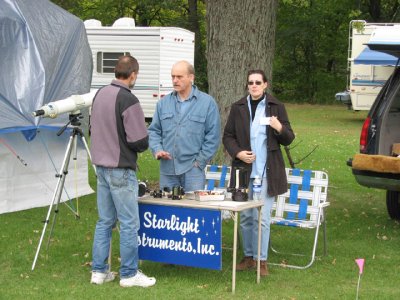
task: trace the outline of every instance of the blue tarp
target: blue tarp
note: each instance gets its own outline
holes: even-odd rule
[[[397,64],[398,58],[396,57],[382,52],[376,51],[369,49],[369,47],[365,47],[365,48],[354,60],[354,64],[376,65],[389,66],[394,66]]]
[[[83,94],[89,92],[92,72],[92,56],[83,22],[78,18],[47,0],[28,1],[24,0],[0,0],[0,68],[1,72],[0,81],[0,130],[7,128],[20,128],[47,124],[64,123],[68,120],[68,116],[62,116],[56,120],[34,118],[31,113],[47,103],[66,98],[74,94]]]
[[[47,0],[0,0],[0,169],[0,214],[49,204],[58,179],[54,174],[61,168],[69,138],[68,130],[58,137],[56,131],[68,121],[68,114],[61,115],[55,119],[33,117],[31,113],[44,105],[77,94],[89,93],[92,71],[92,56],[84,25],[80,19]],[[75,160],[73,176],[65,180],[61,202],[71,198],[67,195],[81,196],[93,192],[88,183],[88,166],[86,152],[83,143],[77,143],[77,157],[82,158]]]

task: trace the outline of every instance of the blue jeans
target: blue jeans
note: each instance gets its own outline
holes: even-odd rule
[[[240,226],[242,234],[244,256],[249,256],[257,259],[258,249],[257,251],[258,243],[258,211],[257,207],[252,209],[245,210],[240,213]],[[274,197],[267,196],[267,179],[263,177],[261,191],[261,198],[264,202],[264,205],[261,210],[261,243],[260,260],[267,260],[270,234],[270,229],[271,211],[274,199]],[[250,179],[249,188],[249,199],[253,199],[253,192],[252,187],[253,179]]]
[[[204,190],[205,186],[205,175],[204,170],[198,167],[193,166],[190,170],[183,174],[179,175],[170,175],[160,174],[160,190],[167,186],[171,191],[173,186],[182,186],[185,192],[193,191],[198,190]]]
[[[110,168],[96,166],[97,170],[97,203],[99,218],[97,222],[94,236],[92,270],[103,273],[107,272],[109,267],[107,263],[113,227],[118,219],[120,223],[120,258],[121,256],[120,275],[121,278],[128,278],[136,275],[138,267],[138,231],[140,227],[138,205],[138,184],[135,171],[130,169]]]

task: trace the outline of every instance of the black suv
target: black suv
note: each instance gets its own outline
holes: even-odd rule
[[[400,142],[400,68],[398,59],[397,65],[374,102],[363,125],[360,140],[360,153],[371,155],[381,155],[392,156],[392,146]],[[400,219],[400,171],[397,173],[387,173],[351,168],[357,182],[363,186],[382,189],[386,189],[386,199],[388,214],[393,219]],[[400,58],[400,45],[396,45],[368,44],[370,49],[385,52]],[[346,163],[352,167],[352,158]]]

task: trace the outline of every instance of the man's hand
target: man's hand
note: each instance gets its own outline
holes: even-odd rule
[[[159,151],[155,154],[155,158],[158,160],[163,159],[168,159],[166,160],[172,159],[172,158],[169,152],[163,151]]]

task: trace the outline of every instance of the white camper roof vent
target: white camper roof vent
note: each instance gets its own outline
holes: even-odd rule
[[[100,21],[96,19],[87,19],[89,20],[85,20],[84,23],[85,28],[92,27],[101,27],[102,25],[101,21]]]
[[[130,27],[135,27],[135,20],[132,18],[126,17],[125,17],[117,19],[113,24],[112,27],[125,27],[123,28]]]

